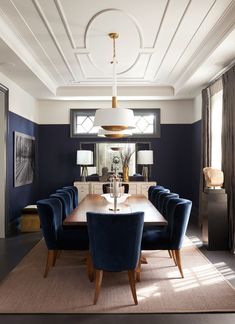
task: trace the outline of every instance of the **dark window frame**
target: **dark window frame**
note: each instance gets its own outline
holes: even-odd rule
[[[155,108],[157,109],[133,109],[134,115],[146,116],[152,114],[154,115],[154,133],[150,134],[151,133],[145,134],[134,134],[129,137],[132,138],[160,138],[160,128],[161,124],[160,115],[160,108]],[[93,138],[97,137],[97,134],[81,133],[75,133],[76,125],[75,120],[76,122],[76,116],[94,116],[97,109],[70,109],[70,137],[73,138]]]

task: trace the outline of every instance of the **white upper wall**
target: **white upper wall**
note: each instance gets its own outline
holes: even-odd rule
[[[201,119],[202,103],[202,98],[201,93],[196,97],[194,98],[193,115],[193,117],[195,122]]]
[[[2,84],[9,89],[9,110],[27,119],[37,123],[39,118],[38,113],[38,101],[15,83],[4,75],[5,74],[0,73],[0,83]]]
[[[65,100],[38,100],[33,97],[2,73],[0,73],[0,82],[9,89],[9,110],[27,119],[39,124],[70,124],[70,109],[88,109],[107,108],[111,106],[111,101],[103,101],[83,100],[79,101]],[[150,101],[146,100],[126,101],[119,101],[119,106],[123,107],[144,109],[161,108],[161,124],[191,124],[201,119],[201,97],[199,94],[195,99],[179,100],[154,100]]]
[[[145,109],[150,108],[161,108],[161,124],[190,124],[195,122],[194,102],[192,98],[192,100],[175,100],[153,101],[120,101],[119,104],[120,107]],[[111,107],[111,101],[65,101],[41,100],[39,102],[39,115],[38,124],[70,124],[70,109],[91,109]]]

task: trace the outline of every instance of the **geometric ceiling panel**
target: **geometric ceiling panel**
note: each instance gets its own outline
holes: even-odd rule
[[[5,51],[0,54],[0,66],[4,66],[4,74],[8,71],[13,79],[18,80],[22,79],[22,88],[26,85],[26,77],[33,73],[37,77],[32,79],[33,96],[36,89],[42,88],[33,84],[37,79],[53,91],[59,87],[102,86],[110,85],[112,78],[112,66],[113,44],[108,35],[111,31],[119,33],[119,37],[116,41],[117,75],[119,84],[128,87],[139,87],[143,85],[148,93],[147,85],[157,88],[161,86],[173,88],[175,94],[193,94],[196,85],[199,87],[211,78],[211,73],[219,73],[221,68],[235,59],[235,47],[223,52],[223,56],[219,59],[219,63],[213,61],[217,58],[213,54],[217,48],[225,48],[226,40],[233,31],[235,24],[235,0],[150,0],[146,1],[126,0],[104,0],[100,1],[88,0],[0,0],[0,23],[2,46],[6,51],[9,47],[9,56]],[[14,71],[11,66],[19,64],[23,63],[22,68],[16,67]],[[30,69],[30,74],[26,70],[24,76],[23,69]],[[27,90],[30,91],[29,82],[27,80]],[[193,92],[189,89],[192,84]]]

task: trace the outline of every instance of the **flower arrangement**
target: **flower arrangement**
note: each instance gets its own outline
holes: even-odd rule
[[[129,144],[124,152],[122,151],[120,151],[120,154],[122,162],[123,167],[128,167],[130,162],[130,160],[135,151],[136,150],[131,150],[131,146],[130,148]]]

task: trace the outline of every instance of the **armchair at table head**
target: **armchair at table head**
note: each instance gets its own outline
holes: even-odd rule
[[[78,205],[78,190],[76,186],[67,186],[63,187],[63,189],[68,190],[70,190],[72,193],[73,204],[73,208],[76,208]]]
[[[108,183],[105,183],[105,185],[104,183],[102,187],[104,195],[105,193],[109,193],[110,191],[109,192],[110,188],[110,184]],[[121,187],[124,188],[124,193],[129,193],[129,184],[123,183],[122,182]]]
[[[168,223],[167,227],[165,231],[158,231],[157,229],[151,228],[149,230],[146,228],[143,234],[141,250],[170,250],[175,262],[178,267],[182,277],[184,277],[181,262],[181,256],[180,251],[186,231],[191,211],[192,204],[193,203],[189,200],[178,198],[169,198],[167,206],[167,215]]]
[[[69,193],[65,191],[63,192],[57,192],[53,194],[50,195],[50,198],[55,198],[59,199],[62,205],[62,220],[63,220],[72,212],[73,208],[71,197]]]
[[[129,281],[131,288],[133,297],[136,305],[137,301],[135,286],[135,270],[139,262],[141,241],[144,221],[144,212],[138,212],[126,214],[105,214],[88,212],[87,215],[88,230],[90,246],[90,251],[93,265],[96,270],[96,287],[94,301],[95,304],[98,299],[103,274],[103,270],[106,271],[116,272],[128,270]]]
[[[58,253],[61,250],[89,250],[89,245],[88,234],[86,230],[81,231],[79,230],[68,230],[64,231],[62,224],[62,204],[58,198],[50,198],[37,201],[37,206],[39,214],[41,225],[43,235],[48,249],[48,253],[46,266],[44,274],[44,277],[47,277],[50,267],[55,264]]]

